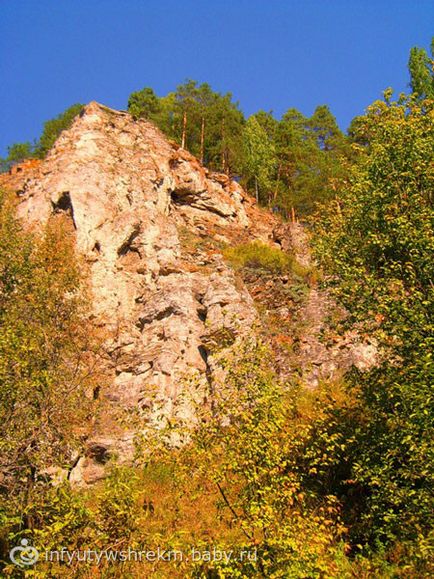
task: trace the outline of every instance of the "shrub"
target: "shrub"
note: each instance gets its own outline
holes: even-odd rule
[[[65,473],[74,456],[80,449],[89,424],[94,376],[90,369],[94,361],[92,355],[93,335],[85,321],[86,308],[80,292],[81,278],[71,239],[61,219],[50,222],[42,236],[27,234],[15,218],[13,205],[6,195],[0,195],[0,468],[1,472],[0,501],[4,536],[39,526],[37,511],[44,502],[43,497],[51,488],[49,473],[55,471]]]
[[[434,321],[434,259],[433,196],[434,102],[401,97],[398,102],[376,102],[369,108],[366,116],[359,119],[360,129],[369,142],[353,171],[351,185],[341,195],[339,206],[326,212],[320,222],[317,241],[318,256],[327,271],[334,276],[332,282],[337,295],[349,313],[348,322],[356,322],[376,337],[385,354],[383,363],[366,374],[352,374],[350,382],[357,393],[360,419],[353,422],[354,446],[345,459],[350,468],[350,477],[359,492],[357,524],[353,526],[353,541],[373,545],[416,541],[421,544],[433,529],[434,521],[433,487],[434,483],[433,423],[434,401],[432,386],[434,382],[433,339]]]
[[[243,244],[233,247],[226,248],[223,252],[224,257],[233,264],[237,268],[241,268],[248,267],[262,269],[272,272],[279,273],[290,270],[294,259],[288,254],[278,249],[259,241],[255,241],[249,243]]]

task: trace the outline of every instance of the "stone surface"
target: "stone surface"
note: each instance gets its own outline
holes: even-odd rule
[[[234,274],[212,248],[200,248],[202,239],[213,241],[214,234],[229,243],[251,232],[253,220],[247,215],[256,212],[252,202],[239,185],[224,175],[210,173],[192,155],[169,142],[155,126],[143,120],[134,121],[127,113],[114,111],[94,102],[88,105],[69,130],[63,131],[45,161],[33,166],[18,188],[16,171],[11,178],[19,196],[18,215],[27,225],[40,227],[59,211],[69,215],[74,227],[77,248],[88,264],[95,319],[108,336],[105,346],[108,357],[109,380],[100,390],[102,396],[119,408],[140,410],[145,421],[155,421],[157,411],[152,412],[157,400],[158,412],[168,416],[175,412],[185,376],[196,371],[205,383],[210,354],[207,350],[207,337],[226,327],[237,336],[250,328],[256,318],[256,311],[248,292],[236,285]],[[113,432],[111,420],[102,420],[88,446],[87,456],[80,458],[71,475],[72,480],[94,481],[101,476],[103,464],[108,456],[116,455],[122,460],[130,460],[133,454],[133,435],[129,432]],[[183,404],[177,411],[194,420],[194,408]]]
[[[29,164],[0,177],[0,185],[16,191],[18,215],[28,227],[41,228],[54,214],[63,213],[70,219],[78,251],[85,260],[91,290],[93,319],[105,335],[104,352],[106,382],[98,390],[106,409],[95,423],[93,435],[88,439],[86,452],[72,461],[69,477],[74,484],[91,484],[104,476],[105,466],[112,458],[126,463],[133,459],[135,436],[176,417],[194,425],[196,404],[205,396],[213,375],[219,372],[217,352],[225,348],[236,348],[239,341],[262,323],[254,303],[261,303],[263,325],[269,325],[270,315],[282,326],[282,333],[270,340],[276,354],[276,368],[287,377],[301,372],[307,386],[312,387],[321,379],[356,364],[364,370],[375,361],[376,347],[354,335],[341,337],[337,346],[327,347],[318,338],[331,307],[325,296],[312,287],[304,307],[295,316],[289,277],[255,278],[245,285],[223,260],[222,246],[259,239],[294,254],[301,265],[308,269],[312,264],[306,230],[299,224],[283,224],[266,209],[259,209],[239,185],[225,175],[208,172],[191,154],[168,141],[151,123],[91,102],[60,137],[44,161]],[[293,345],[296,319],[301,319],[305,325],[297,356],[280,355]],[[122,420],[123,413],[135,416],[134,425]],[[190,377],[194,377],[194,388],[189,392]]]

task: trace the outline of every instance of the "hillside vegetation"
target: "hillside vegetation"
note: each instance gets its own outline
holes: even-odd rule
[[[86,437],[85,425],[98,414],[95,387],[98,370],[98,339],[86,313],[86,269],[75,254],[68,226],[59,215],[42,235],[25,232],[15,217],[13,202],[3,193],[0,202],[0,542],[3,576],[56,577],[352,578],[426,578],[434,576],[434,357],[434,98],[429,56],[413,50],[410,59],[412,94],[393,99],[391,90],[353,122],[349,136],[342,135],[328,109],[320,106],[309,120],[292,109],[279,121],[262,111],[246,120],[230,96],[214,93],[209,86],[189,82],[161,99],[149,88],[129,96],[129,109],[134,116],[149,118],[212,168],[240,176],[261,202],[289,212],[293,206],[309,220],[317,270],[316,274],[298,264],[294,256],[256,241],[222,249],[225,257],[237,273],[249,268],[316,286],[321,282],[348,314],[335,321],[337,331],[356,325],[361,333],[376,339],[382,360],[365,373],[354,369],[341,378],[322,382],[315,389],[307,389],[301,379],[284,380],[277,374],[270,346],[259,339],[245,340],[239,349],[218,359],[223,371],[210,386],[208,404],[198,404],[196,429],[178,419],[137,442],[134,466],[107,465],[108,478],[84,490],[73,489],[67,480],[53,485],[53,476]],[[18,571],[8,560],[9,549],[25,537],[41,552],[55,549],[120,551],[128,548],[182,553],[154,561],[78,562],[41,561],[33,570]],[[203,556],[214,550],[222,556]]]

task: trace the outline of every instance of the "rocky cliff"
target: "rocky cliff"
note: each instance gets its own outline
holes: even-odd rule
[[[175,411],[193,419],[193,410],[187,402],[177,403],[185,376],[195,371],[204,382],[212,366],[208,345],[213,335],[225,329],[234,339],[252,326],[257,316],[251,297],[224,262],[218,247],[248,238],[271,238],[273,219],[254,208],[251,200],[238,184],[224,175],[210,173],[191,155],[166,139],[157,128],[144,120],[134,121],[127,113],[115,111],[94,102],[87,105],[69,130],[63,132],[47,158],[39,164],[10,176],[9,182],[15,189],[19,198],[18,214],[27,224],[44,225],[54,213],[65,212],[73,224],[78,251],[88,263],[95,323],[104,328],[109,380],[100,393],[118,407],[140,409],[148,422],[160,414],[169,415]],[[90,444],[104,454],[116,453],[126,460],[132,454],[134,433],[106,420]]]
[[[15,189],[18,199],[18,214],[27,225],[39,227],[60,211],[70,219],[78,251],[88,265],[94,323],[103,329],[106,381],[98,391],[111,408],[134,411],[145,428],[158,426],[159,417],[177,415],[194,422],[194,404],[185,395],[186,377],[195,375],[204,392],[215,368],[212,344],[224,333],[228,348],[233,347],[260,322],[254,301],[245,284],[226,264],[221,253],[222,246],[258,239],[291,250],[291,228],[282,226],[272,214],[258,208],[240,186],[225,175],[208,172],[192,155],[167,140],[157,128],[143,120],[134,121],[128,113],[112,110],[94,102],[87,105],[69,130],[63,132],[46,159],[3,178],[3,184]],[[94,436],[88,441],[88,455],[78,458],[70,476],[72,480],[90,482],[103,475],[103,463],[113,454],[128,462],[133,455],[135,430],[124,426],[108,412],[96,423]],[[306,261],[306,248],[296,248],[300,237],[294,229],[292,248]],[[326,348],[321,347],[321,364],[328,364],[331,358]],[[310,338],[309,347],[314,350],[319,344]],[[347,366],[354,361],[347,356]]]

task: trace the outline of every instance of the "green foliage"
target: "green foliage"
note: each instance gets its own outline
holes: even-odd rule
[[[434,36],[431,43],[431,59],[424,49],[416,47],[413,47],[410,52],[408,67],[410,75],[410,86],[414,95],[420,98],[434,98]]]
[[[312,129],[316,138],[318,145],[321,150],[331,150],[339,146],[343,140],[343,136],[338,126],[335,118],[327,105],[322,105],[317,107],[308,122],[308,126]]]
[[[25,142],[21,143],[16,143],[12,145],[7,148],[8,154],[5,159],[0,159],[0,172],[4,172],[9,170],[13,164],[19,163],[27,159],[34,157],[34,146],[29,142]]]
[[[20,537],[31,534],[32,541],[41,551],[61,548],[65,541],[78,538],[85,539],[86,529],[91,524],[92,518],[91,513],[85,503],[83,494],[72,491],[68,482],[65,481],[57,486],[41,486],[41,492],[35,495],[35,501],[26,507],[25,515],[27,519],[32,521],[31,529],[25,529],[14,535],[10,536],[10,541],[16,541]]]
[[[267,133],[254,115],[248,119],[243,133],[244,157],[244,172],[245,178],[253,181],[257,202],[261,198],[262,202],[267,202],[271,185],[271,178],[275,170],[277,162],[275,151],[273,143],[269,141]]]
[[[39,158],[44,158],[52,147],[62,131],[70,127],[74,119],[81,111],[84,105],[80,104],[74,104],[56,117],[45,122],[43,132],[38,142],[35,147],[34,155]]]
[[[290,269],[292,262],[291,256],[279,249],[276,249],[266,244],[259,241],[255,241],[249,243],[243,244],[233,247],[229,247],[224,250],[223,254],[234,266],[239,268],[244,267],[261,268],[265,270],[278,273]]]
[[[277,248],[273,247],[258,240],[256,241],[226,248],[222,251],[224,256],[236,269],[247,268],[262,270],[264,273],[277,274],[291,273],[296,278],[307,280],[312,273],[312,269],[302,265],[291,255]]]
[[[369,146],[360,153],[359,162],[354,168],[350,186],[335,209],[331,208],[319,229],[318,256],[326,270],[335,275],[336,293],[351,314],[349,321],[361,323],[376,337],[385,354],[385,361],[371,372],[353,376],[352,383],[357,387],[360,418],[352,422],[354,447],[344,460],[351,465],[350,477],[358,489],[358,520],[353,529],[354,538],[360,542],[421,541],[433,527],[433,488],[434,458],[432,442],[434,433],[433,360],[434,331],[433,312],[434,241],[433,190],[434,112],[432,100],[418,102],[411,98],[401,98],[398,102],[375,102],[360,120],[358,130],[369,136]]]
[[[25,142],[23,143],[16,143],[9,147],[8,148],[8,156],[6,160],[10,163],[20,162],[33,156],[33,148],[30,142]]]
[[[270,113],[259,111],[246,121],[230,93],[223,95],[213,91],[209,84],[188,80],[167,96],[158,99],[150,87],[131,94],[128,103],[129,111],[136,117],[146,117],[152,121],[171,138],[175,140],[199,158],[210,169],[238,176],[246,188],[264,205],[272,205],[287,215],[293,207],[303,215],[311,213],[317,203],[325,203],[336,196],[340,183],[346,179],[350,150],[346,139],[338,127],[335,119],[326,105],[318,106],[311,118],[307,118],[294,109],[289,109],[278,122]]]
[[[99,532],[106,541],[116,541],[123,537],[130,537],[139,527],[140,518],[143,514],[141,499],[140,479],[137,473],[132,469],[119,467],[115,467],[104,482],[104,488],[99,500],[96,516]]]
[[[326,106],[320,106],[316,110],[310,120],[294,109],[289,109],[282,118],[276,136],[279,165],[279,193],[277,197],[285,207],[293,207],[303,215],[311,214],[316,205],[326,203],[335,197],[340,183],[345,180],[347,172],[348,155],[347,146],[345,138],[338,128],[335,120]]]
[[[152,88],[146,87],[140,91],[132,92],[128,100],[128,110],[134,118],[143,118],[150,119],[155,118],[155,115],[161,112],[161,109],[159,101]]]
[[[32,522],[31,528],[20,527],[18,522],[15,527],[11,527],[11,515],[4,516],[3,512],[0,512],[0,523],[3,533],[9,532],[7,537],[4,533],[1,539],[5,548],[4,559],[0,564],[4,577],[18,577],[16,566],[12,564],[7,556],[6,551],[11,547],[19,544],[22,539],[26,538],[40,553],[40,561],[35,569],[29,568],[24,576],[41,577],[53,576],[40,569],[42,557],[47,552],[60,550],[68,545],[82,546],[87,544],[87,540],[94,538],[92,534],[93,517],[91,512],[85,504],[85,496],[71,489],[69,483],[65,482],[57,486],[45,485],[41,483],[37,493],[34,493],[32,502],[23,507],[22,511],[17,511],[17,519],[25,519]],[[55,554],[52,561],[56,561]]]
[[[185,132],[185,146],[194,154],[201,158],[206,165],[215,170],[233,173],[238,169],[239,162],[238,158],[241,147],[241,133],[244,119],[236,103],[232,103],[232,97],[229,93],[225,95],[212,91],[211,87],[206,83],[200,85],[195,81],[189,80],[185,84],[178,86],[175,95],[175,112],[174,116],[177,139],[182,143],[182,135],[184,128],[184,117],[186,121]]]
[[[42,237],[25,233],[14,216],[14,208],[8,197],[2,193],[0,204],[0,467],[1,471],[0,508],[3,520],[10,532],[35,526],[34,506],[39,504],[40,496],[51,476],[68,467],[74,454],[80,447],[91,405],[92,393],[92,378],[89,372],[93,342],[92,333],[83,322],[85,312],[83,298],[79,296],[80,278],[78,266],[67,230],[60,219],[50,223]]]

